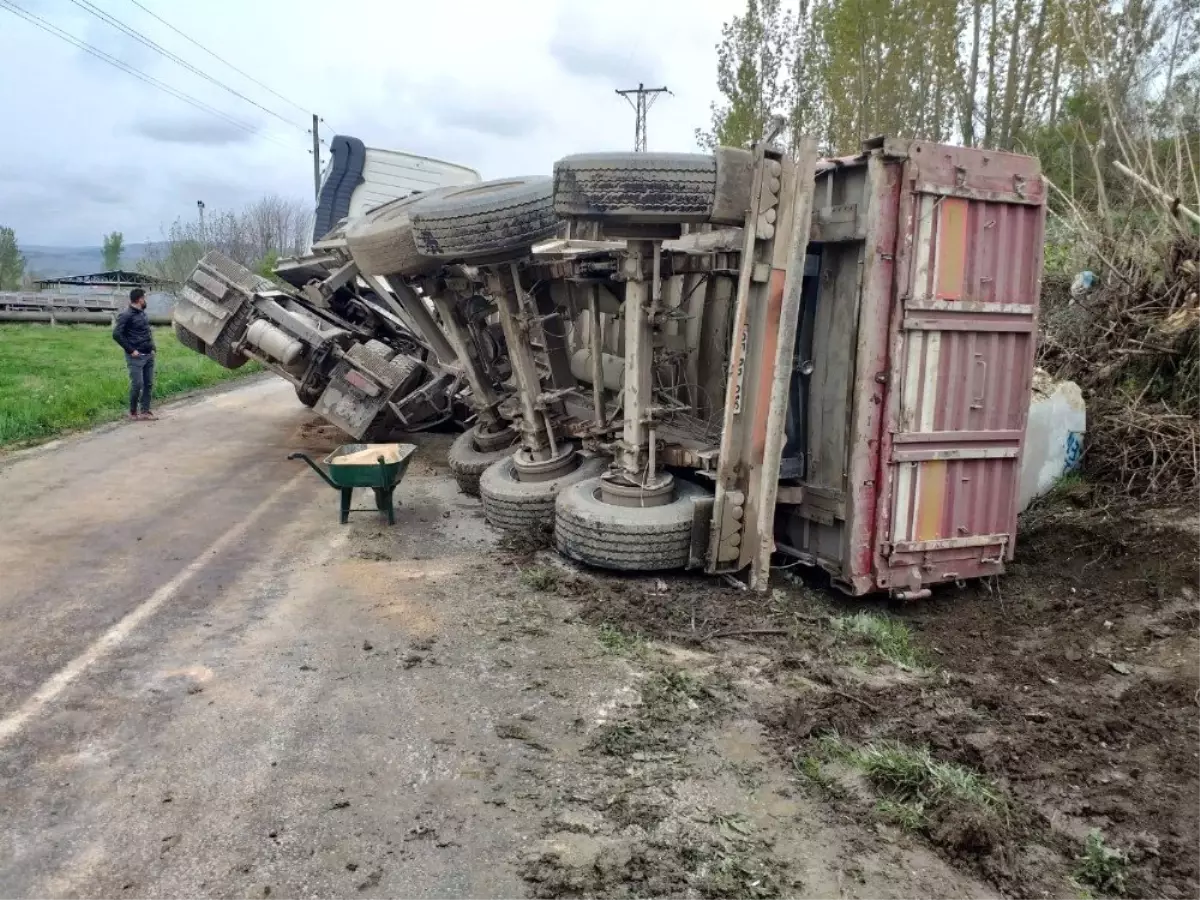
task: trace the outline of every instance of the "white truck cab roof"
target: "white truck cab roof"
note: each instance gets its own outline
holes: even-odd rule
[[[330,232],[343,219],[356,217],[388,201],[437,188],[481,182],[481,175],[471,168],[446,161],[395,150],[367,147],[357,138],[337,134],[331,143],[331,158],[322,176],[314,225],[314,241]]]

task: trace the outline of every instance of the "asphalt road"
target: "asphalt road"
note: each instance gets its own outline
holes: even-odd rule
[[[500,808],[477,801],[453,838],[435,839],[435,820],[444,819],[464,781],[436,762],[438,751],[475,727],[487,733],[490,719],[479,714],[480,687],[431,698],[449,680],[432,666],[424,677],[419,668],[440,628],[431,580],[465,566],[447,563],[485,541],[484,527],[447,479],[418,464],[399,492],[404,503],[395,535],[412,535],[407,562],[383,567],[371,552],[355,556],[354,540],[383,534],[373,513],[336,525],[336,494],[286,453],[306,447],[323,454],[336,438],[320,433],[287,384],[271,379],[174,407],[158,423],[126,423],[0,463],[0,784],[0,896],[520,895],[523,887],[507,862],[522,839],[519,829],[495,828]],[[455,536],[424,553],[425,541],[444,526]]]
[[[539,557],[504,551],[473,500],[459,494],[443,463],[451,435],[426,436],[401,487],[394,529],[370,512],[337,525],[337,494],[287,453],[301,448],[322,456],[341,440],[296,402],[290,386],[271,378],[169,407],[158,423],[123,423],[0,461],[0,897],[508,897],[565,893],[692,894],[762,892],[762,872],[779,869],[778,891],[814,897],[983,896],[989,892],[918,846],[821,806],[747,712],[764,699],[763,658],[638,645],[617,652],[577,616],[579,599],[636,584],[577,580],[551,552]],[[673,687],[666,716],[646,710],[641,688],[666,674],[742,698],[703,708]],[[597,750],[594,740],[626,734],[626,720],[663,732],[647,745],[673,747],[665,753]],[[527,578],[529,566],[558,567],[561,591]],[[636,589],[661,592],[667,585],[653,577]]]

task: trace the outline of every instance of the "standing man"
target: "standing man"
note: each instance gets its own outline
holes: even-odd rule
[[[141,288],[134,288],[130,293],[130,305],[118,316],[113,332],[113,338],[125,352],[130,383],[129,404],[129,417],[133,420],[152,420],[156,418],[150,409],[154,374],[155,346],[153,335],[145,310],[146,306],[145,291]]]

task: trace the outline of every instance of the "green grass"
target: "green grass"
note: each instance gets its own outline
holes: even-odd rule
[[[558,569],[548,566],[536,566],[522,570],[521,575],[521,581],[529,588],[536,591],[545,591],[554,588],[559,582],[561,573]]]
[[[598,631],[598,639],[606,652],[616,655],[628,655],[638,653],[643,648],[643,639],[638,635],[628,633],[612,623],[605,622],[600,625]]]
[[[1077,867],[1073,876],[1080,882],[1111,895],[1123,895],[1126,889],[1126,870],[1129,860],[1125,853],[1107,846],[1099,829],[1092,829],[1086,839],[1083,854],[1077,858]]]
[[[22,445],[48,439],[64,432],[85,428],[118,418],[125,413],[128,397],[128,379],[123,353],[111,337],[111,329],[106,326],[68,325],[4,324],[0,326],[0,446]],[[155,378],[155,402],[161,402],[166,397],[260,371],[254,362],[232,372],[180,345],[169,326],[155,327],[157,354]]]
[[[844,631],[860,635],[870,642],[883,657],[897,666],[909,669],[922,668],[926,661],[924,655],[914,641],[911,631],[904,623],[890,617],[863,612],[859,612],[854,615],[835,620],[835,625]]]
[[[837,734],[826,734],[819,739],[819,748],[826,758],[838,760],[862,772],[884,794],[876,810],[885,817],[910,830],[916,830],[924,824],[926,810],[936,805],[967,805],[986,813],[1001,816],[1007,811],[1007,800],[998,787],[986,777],[960,765],[935,759],[927,748],[909,746],[896,741],[881,740],[857,746],[845,742]]]
[[[876,803],[875,811],[882,819],[899,827],[906,831],[919,832],[926,824],[926,809],[924,803],[911,801],[900,801],[888,799],[882,799]]]

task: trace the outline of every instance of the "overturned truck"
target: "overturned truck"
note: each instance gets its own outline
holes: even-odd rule
[[[818,566],[850,594],[882,590],[906,597],[923,596],[932,584],[998,573],[1012,556],[1020,459],[1032,376],[1045,196],[1037,161],[1023,156],[880,137],[849,158],[817,160],[806,143],[794,158],[766,141],[749,150],[720,148],[713,154],[581,154],[558,161],[552,175],[443,187],[386,203],[324,235],[308,256],[279,264],[280,288],[210,253],[183,291],[175,323],[182,341],[226,365],[255,357],[294,383],[303,402],[356,437],[380,425],[412,430],[450,421],[463,427],[449,461],[463,491],[479,494],[488,521],[509,529],[552,527],[559,552],[583,563],[619,570],[694,568],[717,574],[748,571],[752,586],[765,588],[773,559]]]

